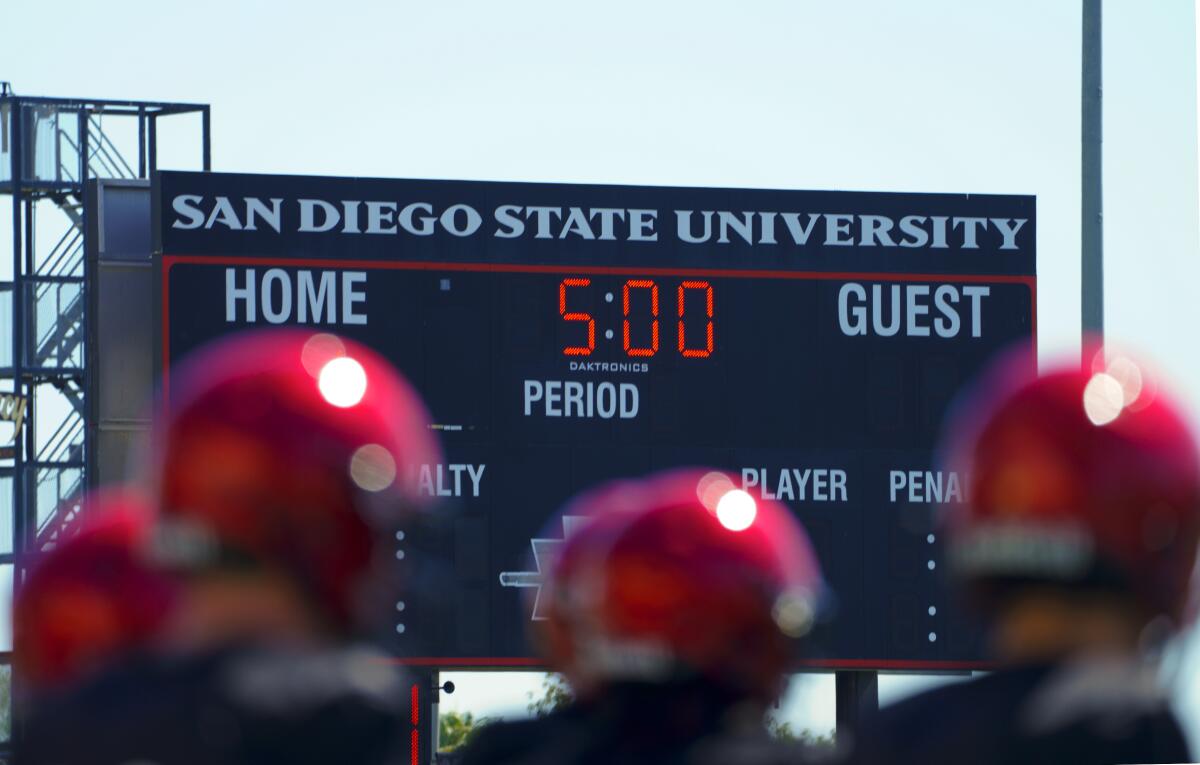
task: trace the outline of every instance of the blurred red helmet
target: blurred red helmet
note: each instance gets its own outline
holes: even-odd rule
[[[75,681],[130,651],[145,645],[165,622],[174,599],[171,580],[142,561],[141,548],[150,534],[150,516],[145,498],[127,491],[110,490],[82,501],[80,528],[77,534],[64,538],[32,566],[24,583],[17,586],[13,617],[15,666],[23,689],[36,692]]]
[[[795,641],[810,630],[822,584],[817,560],[803,529],[784,506],[752,498],[723,473],[689,469],[605,485],[570,502],[562,516],[570,533],[552,568],[546,592],[546,619],[538,623],[538,637],[552,668],[565,674],[577,692],[585,694],[602,685],[623,680],[662,682],[698,674],[736,694],[771,700],[783,689],[783,676],[795,659]]]
[[[1127,593],[1151,613],[1182,619],[1200,536],[1200,461],[1195,440],[1179,408],[1138,365],[1123,357],[1108,362],[1098,353],[1093,368],[1061,367],[1036,377],[1028,364],[1001,363],[984,381],[962,418],[952,422],[945,443],[947,465],[968,477],[966,502],[947,508],[951,563],[978,595],[1001,594],[1014,584],[1049,584]]]
[[[331,335],[291,330],[268,330],[240,334],[210,345],[171,370],[169,398],[155,447],[157,473],[152,479],[164,519],[160,553],[175,566],[187,568],[250,564],[280,567],[299,584],[336,630],[349,630],[362,626],[374,559],[381,533],[396,526],[420,501],[412,476],[420,465],[440,462],[439,447],[427,428],[430,420],[422,401],[400,374],[380,356],[357,343]]]

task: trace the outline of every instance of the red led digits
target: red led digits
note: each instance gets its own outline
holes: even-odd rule
[[[419,685],[413,684],[410,690],[411,700],[410,698],[411,721],[413,728],[410,732],[410,761],[412,765],[416,765],[420,761],[419,752],[420,748],[419,725],[420,721],[419,712],[420,701],[419,690]]]
[[[650,280],[631,279],[624,284],[622,297],[623,303],[623,343],[625,352],[631,357],[649,357],[655,355],[659,349],[658,290],[656,283]],[[631,289],[649,289],[651,293],[651,311],[652,315],[651,330],[651,346],[647,348],[640,348],[631,346],[630,331],[630,295]]]
[[[683,281],[678,288],[678,350],[686,358],[704,358],[710,356],[714,349],[714,296],[713,289],[710,283],[706,281]],[[684,315],[685,307],[685,290],[706,290],[706,314],[708,319],[706,327],[706,347],[702,349],[692,349],[686,348]]]
[[[622,302],[623,316],[622,331],[624,352],[631,357],[651,357],[657,354],[660,342],[659,299],[659,290],[656,282],[648,279],[628,279],[622,287]],[[708,358],[714,351],[714,291],[710,281],[684,280],[677,287],[678,341],[677,350],[684,358]],[[559,285],[559,313],[565,321],[587,323],[587,346],[566,346],[562,352],[568,356],[590,356],[595,348],[595,320],[591,314],[578,311],[569,311],[567,307],[567,287],[589,287],[593,281],[589,278],[564,278]],[[704,348],[688,347],[685,322],[686,296],[688,290],[703,290],[705,295],[705,306],[706,318]],[[631,293],[637,289],[649,290],[651,312],[649,346],[638,347],[633,344],[631,328]]]
[[[578,321],[587,323],[587,346],[569,346],[564,348],[563,353],[569,356],[586,356],[591,354],[595,347],[595,321],[590,314],[582,312],[568,311],[566,305],[567,287],[585,287],[591,285],[591,280],[587,278],[566,278],[559,284],[559,305],[560,315],[567,321]],[[629,302],[626,298],[626,307]],[[628,339],[625,344],[628,348]]]

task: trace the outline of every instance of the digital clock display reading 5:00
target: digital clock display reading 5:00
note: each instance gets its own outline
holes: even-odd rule
[[[660,284],[652,279],[626,279],[619,288],[622,311],[621,334],[624,353],[630,357],[647,358],[658,355],[663,334],[662,326],[665,321],[677,342],[673,344],[680,355],[686,358],[708,358],[715,349],[714,289],[710,281],[685,279],[679,281],[669,293],[674,292],[674,305],[666,320],[660,316]],[[574,291],[602,288],[588,277],[571,277],[561,280],[558,290],[558,312],[566,322],[580,322],[581,335],[586,338],[586,344],[568,345],[561,350],[565,356],[590,356],[596,348],[596,320],[589,312],[572,309],[571,296]],[[615,296],[612,290],[605,292],[605,301],[612,302]]]

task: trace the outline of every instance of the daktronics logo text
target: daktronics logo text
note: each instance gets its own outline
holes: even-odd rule
[[[485,211],[461,202],[439,208],[430,202],[416,201],[295,199],[178,194],[171,199],[170,229],[320,234],[428,237],[440,235],[462,238],[481,236],[505,239],[648,242],[671,240],[687,245],[735,245],[756,247],[893,248],[912,250],[976,250],[1017,252],[1030,249],[1027,217],[988,217],[919,213],[896,215],[819,212],[673,209],[661,214],[659,210],[627,207],[532,206],[506,203]]]

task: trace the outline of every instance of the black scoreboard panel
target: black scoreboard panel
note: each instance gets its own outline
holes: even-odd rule
[[[443,501],[434,528],[397,541],[424,593],[393,615],[392,642],[399,657],[447,665],[512,665],[532,660],[525,636],[540,564],[564,531],[546,525],[561,503],[586,485],[674,466],[712,465],[730,470],[750,493],[778,499],[796,511],[814,541],[835,597],[833,617],[820,630],[817,662],[828,667],[953,668],[976,664],[976,635],[947,589],[932,504],[961,496],[960,476],[939,472],[930,458],[941,420],[957,393],[997,351],[1021,343],[1034,352],[1033,201],[1028,198],[741,191],[163,174],[158,189],[164,362],[168,365],[211,338],[247,327],[301,325],[339,333],[372,345],[406,373],[426,399],[445,447],[445,463],[421,467],[412,479]],[[430,218],[458,203],[477,212],[479,226],[467,235],[473,220],[463,208],[445,222],[446,231],[412,235],[399,224],[405,205],[426,199]],[[329,200],[341,223],[307,236],[300,200]],[[541,228],[537,210],[582,206],[573,235]],[[390,237],[366,234],[366,200],[392,200]],[[691,210],[692,239],[701,236],[704,209],[710,212],[710,242],[691,243],[676,224]],[[906,215],[922,217],[929,246],[908,251],[921,224],[909,219],[908,240],[899,232]],[[779,211],[811,227],[803,246]],[[527,224],[525,235],[506,239],[514,216]],[[613,240],[601,240],[607,212]],[[651,210],[656,240],[645,240]]]

